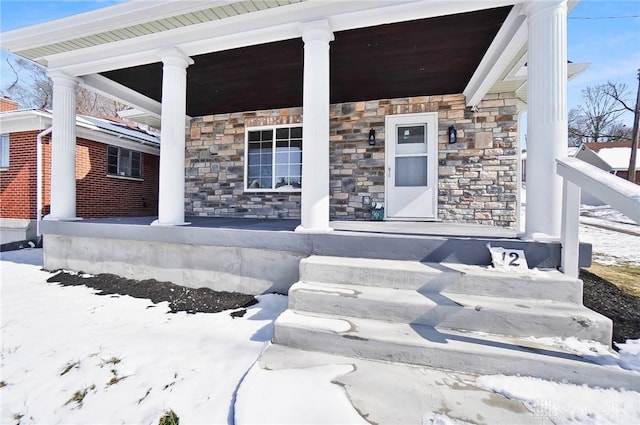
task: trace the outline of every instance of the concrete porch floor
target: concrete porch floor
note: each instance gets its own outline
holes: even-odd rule
[[[516,239],[519,233],[513,229],[474,224],[435,222],[385,221],[340,221],[336,220],[330,222],[330,227],[336,232],[381,233],[385,234],[458,237]],[[294,219],[268,219],[205,217],[192,216],[184,218],[189,224],[183,227],[214,228],[227,229],[276,231],[288,231],[293,232],[301,221]],[[123,217],[121,218],[89,219],[81,221],[87,223],[101,223],[120,224],[149,225],[157,218],[153,217]]]
[[[203,247],[209,246],[245,248],[295,253],[300,256],[317,255],[364,258],[372,258],[419,261],[433,263],[443,262],[482,265],[492,264],[487,244],[524,251],[530,268],[557,268],[560,262],[560,244],[555,241],[530,241],[519,239],[516,230],[472,224],[435,222],[370,221],[334,221],[330,223],[334,231],[323,234],[310,234],[294,232],[300,220],[202,217],[185,217],[189,224],[182,226],[151,226],[156,217],[133,217],[90,219],[71,222],[57,221],[43,221],[41,227],[46,240],[47,235],[139,241],[158,243],[185,244]],[[581,246],[581,267],[590,265],[590,244]]]
[[[268,292],[286,293],[291,285],[297,281],[300,260],[311,255],[413,261],[428,263],[453,263],[486,266],[492,263],[487,245],[522,250],[530,268],[556,269],[560,263],[560,243],[552,241],[527,241],[516,238],[515,232],[493,227],[443,223],[380,222],[332,222],[335,231],[322,234],[311,234],[294,232],[300,221],[294,220],[187,217],[191,224],[182,226],[151,226],[155,217],[92,219],[76,221],[42,221],[45,268],[53,270],[62,268],[96,274],[111,273],[130,278],[168,280],[181,285],[258,294]],[[590,244],[581,250],[581,267],[590,265]]]

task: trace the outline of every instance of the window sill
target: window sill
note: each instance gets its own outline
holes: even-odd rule
[[[245,188],[243,193],[301,193],[303,189],[286,189],[282,188],[272,189],[253,189],[249,188],[249,189]]]
[[[123,176],[108,174],[107,173],[106,177],[109,178],[124,180],[140,182],[142,182],[145,180],[141,178]]]

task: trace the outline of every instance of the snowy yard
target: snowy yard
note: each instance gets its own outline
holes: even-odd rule
[[[84,287],[65,287],[45,281],[52,275],[41,270],[42,252],[37,249],[1,253],[1,333],[2,341],[0,385],[0,424],[46,423],[50,424],[127,423],[157,424],[165,412],[173,410],[183,424],[280,423],[365,423],[350,404],[343,388],[331,383],[333,377],[351,372],[350,366],[330,365],[325,367],[271,371],[254,368],[251,374],[246,375],[271,339],[274,319],[286,308],[287,297],[266,294],[241,318],[233,318],[226,312],[211,314],[168,313],[167,303],[153,305],[150,301],[123,296],[97,296],[94,290]],[[483,376],[477,379],[476,385],[524,402],[527,409],[544,417],[550,415],[557,424],[582,423],[640,424],[640,393],[588,388],[521,377]],[[604,237],[593,232],[594,241],[613,243],[612,247],[594,247],[595,252],[604,251],[614,260],[640,262],[637,246],[640,237],[627,234],[629,241],[622,241],[619,235]],[[620,365],[640,371],[640,340],[622,345]],[[576,341],[562,341],[579,351],[605,350]],[[431,423],[458,423],[434,412]]]

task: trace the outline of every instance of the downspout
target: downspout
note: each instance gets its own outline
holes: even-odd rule
[[[40,224],[42,219],[43,197],[42,190],[43,192],[43,163],[42,142],[42,138],[47,135],[51,133],[52,129],[52,125],[41,132],[37,136],[37,211],[36,236],[37,244],[40,245],[41,232],[40,231]]]

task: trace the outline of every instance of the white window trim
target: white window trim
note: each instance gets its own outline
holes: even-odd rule
[[[115,175],[111,174],[107,174],[106,177],[108,178],[124,180],[135,181],[139,182],[143,182],[144,180],[143,178],[131,177]]]
[[[0,164],[0,170],[4,171],[9,169],[10,167],[11,147],[10,139],[10,135],[11,134],[7,133],[5,134],[1,134],[0,137],[2,140],[6,139],[7,143],[7,152],[6,165],[4,165]],[[0,149],[2,149],[2,142],[0,142]]]
[[[143,181],[144,170],[143,167],[144,153],[142,152],[114,145],[107,145],[106,166],[106,176],[112,178],[126,179],[127,180]],[[128,152],[133,153],[138,153],[140,156],[140,177],[122,175],[109,173],[109,148],[114,148],[118,149],[118,172],[120,168],[120,154],[122,150],[130,151]]]
[[[286,189],[276,188],[248,188],[248,154],[249,140],[248,133],[251,131],[274,130],[281,128],[302,128],[303,124],[280,124],[276,125],[269,125],[263,126],[245,127],[245,133],[244,138],[245,142],[244,159],[244,193],[302,193],[302,188],[290,188]],[[275,152],[276,142],[274,138],[273,143],[273,152],[272,161],[275,161],[276,156]],[[304,138],[302,141],[302,148],[304,151]],[[272,163],[273,169],[275,173],[275,163]]]

